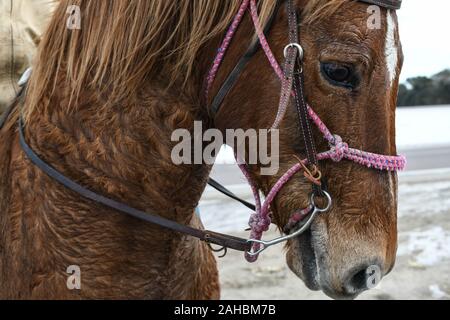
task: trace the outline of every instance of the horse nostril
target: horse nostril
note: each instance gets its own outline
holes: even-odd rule
[[[377,265],[372,265],[368,266],[364,266],[363,268],[359,268],[351,274],[345,284],[345,289],[348,294],[358,294],[366,290],[371,289],[377,286],[377,285],[381,279],[381,268]]]

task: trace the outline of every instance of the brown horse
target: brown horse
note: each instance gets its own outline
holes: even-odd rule
[[[43,39],[27,92],[2,130],[0,136],[0,298],[43,299],[138,298],[219,299],[219,281],[215,259],[206,243],[134,219],[85,199],[63,187],[31,164],[20,148],[17,130],[18,109],[22,108],[25,119],[25,133],[28,143],[43,159],[65,175],[94,191],[142,210],[148,210],[180,223],[202,227],[194,212],[206,184],[211,167],[207,165],[175,165],[171,159],[171,133],[178,128],[193,130],[194,120],[202,121],[205,127],[230,128],[267,128],[273,119],[278,102],[280,86],[261,50],[254,56],[225,100],[219,114],[213,119],[203,98],[204,80],[223,34],[238,8],[239,1],[154,0],[112,1],[63,0],[60,4]],[[306,51],[304,69],[307,99],[328,126],[353,145],[378,153],[395,154],[395,111],[398,80],[402,59],[395,12],[381,9],[381,28],[368,28],[368,4],[347,0],[307,0],[294,3],[301,14],[301,42]],[[376,264],[387,275],[395,262],[396,240],[397,181],[395,174],[366,169],[348,162],[336,163],[324,162],[322,168],[335,204],[328,214],[319,216],[308,233],[287,243],[287,260],[290,267],[311,289],[320,289],[335,298],[351,298],[367,288],[362,282],[367,266]],[[265,194],[280,176],[296,162],[293,155],[304,151],[296,125],[296,113],[289,109],[280,131],[280,170],[276,176],[260,176],[258,166],[251,166],[252,177]],[[282,229],[293,211],[307,205],[310,186],[300,178],[290,181],[277,197],[272,209],[276,224]],[[254,37],[252,22],[246,17],[232,42],[211,93],[215,93]],[[284,2],[277,14],[268,37],[271,46],[280,62],[287,39],[287,15]],[[65,23],[68,5],[79,5],[82,13],[81,30],[68,30]],[[81,290],[68,290],[66,269],[73,265],[79,266],[81,273]],[[260,12],[266,19],[274,10],[275,0],[260,1]]]

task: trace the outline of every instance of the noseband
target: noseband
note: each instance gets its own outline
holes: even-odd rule
[[[239,164],[251,187],[255,198],[255,206],[240,199],[218,183],[211,179],[209,184],[221,192],[255,210],[250,220],[251,234],[250,240],[205,230],[201,230],[166,219],[155,213],[142,211],[89,190],[67,177],[47,163],[30,147],[26,141],[23,122],[21,116],[18,123],[19,139],[22,149],[31,162],[53,179],[82,197],[133,217],[161,227],[197,238],[210,244],[220,245],[226,253],[227,248],[245,252],[247,261],[254,262],[260,253],[269,247],[296,237],[308,229],[317,215],[329,211],[332,204],[331,196],[322,185],[318,161],[330,159],[336,162],[346,159],[371,168],[393,171],[402,170],[407,162],[403,156],[387,156],[366,152],[351,148],[337,135],[333,135],[312,109],[306,102],[303,87],[304,81],[302,69],[303,49],[299,42],[297,13],[294,7],[292,0],[288,0],[289,28],[289,42],[284,49],[285,61],[283,70],[278,64],[269,46],[258,17],[256,0],[243,0],[241,6],[230,27],[222,43],[206,80],[206,97],[208,97],[213,83],[225,54],[247,10],[249,9],[259,41],[251,46],[224,83],[212,102],[211,109],[214,114],[218,112],[226,96],[238,79],[241,72],[261,46],[281,83],[280,101],[277,114],[271,128],[276,130],[283,119],[292,96],[298,116],[299,126],[306,148],[306,158],[295,165],[283,175],[268,194],[264,203],[260,200],[259,190],[253,182],[246,164]],[[270,206],[281,189],[301,170],[312,183],[312,191],[309,201],[309,206],[293,214],[284,230],[287,235],[270,241],[261,240],[263,232],[271,225]],[[311,129],[311,122],[315,124],[328,142],[331,149],[321,153],[317,153]],[[390,9],[400,9],[401,0],[358,0],[364,2],[374,4]],[[326,205],[322,207],[317,205],[319,196],[324,198]],[[276,9],[265,30],[269,32],[271,21],[276,17]],[[10,113],[7,112],[0,123],[0,130]],[[19,103],[17,98],[10,110]],[[19,96],[25,94],[23,87]]]

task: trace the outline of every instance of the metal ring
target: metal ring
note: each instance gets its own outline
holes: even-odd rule
[[[301,45],[297,43],[289,43],[284,49],[284,57],[287,58],[288,53],[288,49],[292,47],[297,48],[297,49],[299,53],[299,59],[302,60],[303,60],[304,55],[304,51]]]
[[[268,241],[253,239],[249,239],[247,242],[252,245],[256,243],[262,246],[258,251],[247,251],[248,256],[257,256],[270,247],[289,240],[298,236],[306,231],[310,226],[313,222],[318,213],[319,215],[322,211],[315,207],[308,219],[299,229],[292,233],[288,235],[284,236]]]
[[[316,210],[320,213],[322,213],[326,212],[330,210],[332,205],[332,198],[330,194],[328,192],[324,191],[323,192],[324,196],[327,201],[327,203],[326,207],[322,208],[318,207],[315,200],[316,200],[316,194],[312,193],[311,196],[310,200],[315,209]]]
[[[254,257],[259,255],[264,251],[270,247],[272,245],[267,245],[267,242],[262,240],[250,239],[246,241],[253,246],[254,242],[255,243],[262,245],[260,249],[256,251],[252,251],[252,248],[251,250],[246,252],[249,256]]]
[[[268,241],[261,240],[255,239],[250,239],[246,242],[252,245],[256,243],[261,245],[260,249],[256,251],[252,251],[252,249],[246,253],[250,256],[257,256],[270,247],[275,245],[286,241],[296,237],[305,232],[310,226],[318,214],[326,212],[331,209],[332,203],[332,197],[328,192],[324,191],[322,192],[327,200],[327,206],[324,208],[320,208],[315,204],[316,196],[313,192],[310,198],[311,204],[313,206],[313,210],[309,217],[301,227],[297,230],[291,234],[284,236]]]

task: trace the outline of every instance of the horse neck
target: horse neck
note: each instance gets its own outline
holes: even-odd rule
[[[78,104],[71,110],[65,110],[68,100],[59,93],[52,96],[46,108],[36,109],[25,129],[26,138],[31,147],[47,162],[65,175],[96,192],[127,204],[138,209],[154,213],[175,221],[201,228],[201,222],[193,213],[205,186],[210,168],[202,165],[190,166],[175,166],[171,159],[171,134],[175,128],[190,128],[194,121],[193,107],[180,94],[176,97],[161,90],[153,89],[140,92],[127,102],[113,106],[103,105],[101,99],[86,92],[81,95]],[[27,234],[35,239],[35,243],[44,243],[53,250],[36,258],[36,262],[44,268],[56,264],[67,265],[92,265],[89,274],[85,276],[86,283],[95,283],[95,277],[102,277],[111,272],[111,278],[124,276],[137,286],[142,285],[139,290],[127,292],[133,286],[117,282],[111,291],[85,291],[91,297],[105,297],[105,295],[124,294],[153,297],[193,298],[197,293],[173,290],[184,285],[183,291],[196,285],[198,280],[215,283],[211,290],[216,294],[215,263],[207,247],[196,239],[181,235],[154,225],[146,224],[84,199],[55,182],[26,160],[21,152],[15,152],[13,163],[17,163],[23,172],[12,173],[20,183],[12,192],[21,196],[23,201],[27,203],[26,212],[12,210],[11,215],[26,217]],[[31,243],[24,243],[20,250],[25,251],[24,256],[34,259],[36,250]],[[213,278],[197,277],[198,270],[211,269],[207,273]],[[15,252],[11,257],[23,256]],[[57,92],[65,92],[61,86]]]
[[[188,98],[181,93],[172,92],[152,86],[150,90],[143,90],[127,101],[112,105],[105,105],[97,95],[86,92],[81,95],[74,107],[67,111],[68,98],[59,94],[53,95],[45,112],[37,112],[27,127],[27,135],[31,138],[32,146],[40,152],[48,162],[72,178],[94,188],[98,192],[142,209],[146,209],[171,219],[189,221],[205,186],[210,168],[204,165],[190,166],[174,164],[171,156],[172,148],[176,143],[171,141],[171,135],[175,129],[182,128],[193,130],[194,121],[198,115]],[[65,89],[57,90],[64,93]]]

